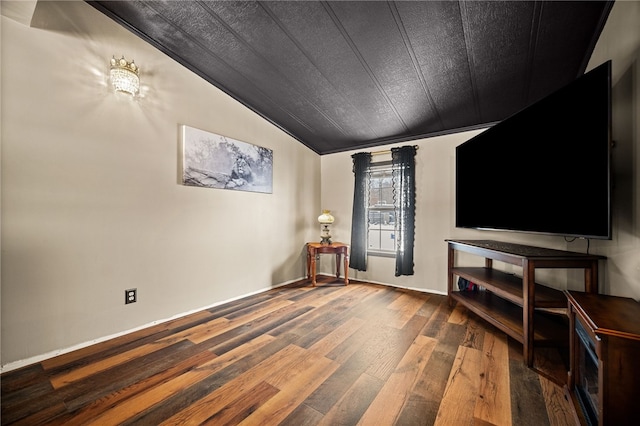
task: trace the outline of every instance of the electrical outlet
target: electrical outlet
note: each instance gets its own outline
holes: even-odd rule
[[[125,304],[135,303],[137,300],[137,289],[133,288],[135,289],[131,289],[125,290]]]

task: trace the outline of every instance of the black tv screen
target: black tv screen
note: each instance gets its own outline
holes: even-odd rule
[[[611,225],[610,144],[611,140],[611,60],[581,76],[568,85],[479,134],[456,148],[456,227],[525,232],[587,238],[611,239]]]

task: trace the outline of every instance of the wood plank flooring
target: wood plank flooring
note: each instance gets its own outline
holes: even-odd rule
[[[323,276],[315,289],[304,281],[238,300],[3,374],[1,378],[1,424],[6,425],[298,425],[575,425],[572,408],[561,388],[566,378],[565,358],[555,349],[536,349],[535,369],[528,369],[523,362],[521,345],[462,307],[449,308],[446,297],[355,281],[347,286]]]

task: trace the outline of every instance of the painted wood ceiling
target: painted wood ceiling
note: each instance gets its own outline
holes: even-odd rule
[[[388,144],[489,126],[504,119],[563,86],[583,74],[612,6],[612,1],[244,1],[155,1],[91,1],[90,4],[212,84],[219,88],[321,155]]]

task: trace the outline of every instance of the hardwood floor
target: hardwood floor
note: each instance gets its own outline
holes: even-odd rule
[[[573,411],[562,390],[567,371],[558,350],[536,349],[536,369],[528,369],[523,362],[521,345],[465,309],[448,307],[447,297],[365,283],[342,284],[322,276],[316,289],[303,283],[286,286],[197,313],[3,374],[1,380],[2,424],[101,425],[335,425],[574,425]]]

